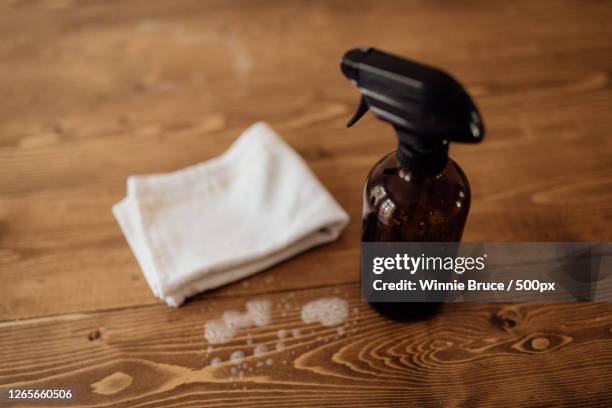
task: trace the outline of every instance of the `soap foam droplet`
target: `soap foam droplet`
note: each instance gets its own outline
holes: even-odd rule
[[[268,350],[265,344],[260,344],[255,347],[253,351],[253,355],[257,356],[265,353],[269,351]]]
[[[302,307],[301,316],[303,321],[308,324],[318,322],[325,326],[334,326],[343,323],[348,318],[348,303],[346,300],[336,297],[328,297],[326,298],[321,298],[308,303]]]
[[[214,319],[206,322],[205,327],[205,337],[210,343],[215,344],[221,344],[229,342],[235,334],[237,328],[233,327],[227,326],[225,322],[221,319]]]
[[[251,301],[247,302],[246,307],[249,314],[255,326],[259,327],[264,326],[270,323],[271,319],[271,309],[272,303],[268,300],[260,300],[258,301]]]
[[[210,362],[210,366],[216,366],[222,364],[222,361],[220,357],[214,357]]]
[[[236,375],[238,371],[236,367],[231,367],[230,370],[230,372],[232,376]]]
[[[277,333],[277,337],[280,339],[285,339],[287,336],[287,331],[283,329],[279,329]]]
[[[224,312],[222,319],[214,319],[205,323],[205,331],[204,336],[211,344],[223,344],[228,342],[233,339],[238,329],[250,327],[254,325],[259,327],[267,325],[271,322],[271,309],[272,303],[268,300],[259,300],[257,301],[249,301],[246,305],[247,312],[243,313],[233,310]],[[246,343],[251,344],[253,341],[248,338]]]
[[[298,337],[302,334],[301,333],[300,329],[296,328],[292,330],[292,336],[294,337]]]
[[[276,349],[277,351],[281,351],[285,349],[285,347],[284,343],[280,342],[276,344]]]
[[[256,367],[260,367],[264,365],[264,362],[263,361],[259,361],[256,363]]]
[[[273,360],[270,358],[268,358],[265,362],[266,365],[271,366],[273,364]]]
[[[239,361],[243,359],[245,355],[245,354],[242,350],[239,350],[232,352],[230,356],[230,360],[235,361]]]
[[[345,334],[345,329],[342,327],[338,327],[337,330],[338,335],[341,336]]]

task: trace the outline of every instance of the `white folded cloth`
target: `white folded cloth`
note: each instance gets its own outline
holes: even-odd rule
[[[300,156],[290,147],[265,123],[259,122],[247,129],[222,156],[170,173],[127,177],[127,196],[113,207],[113,212],[154,294],[171,306],[178,306],[189,296],[251,275],[310,248],[337,239],[349,220],[346,213],[317,179]]]

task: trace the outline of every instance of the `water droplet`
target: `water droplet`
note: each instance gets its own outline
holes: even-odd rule
[[[245,355],[245,354],[242,350],[239,350],[232,352],[230,356],[230,360],[235,361],[239,361],[243,359]]]
[[[256,346],[253,351],[253,355],[257,356],[265,353],[269,351],[268,350],[265,344],[260,344]]]

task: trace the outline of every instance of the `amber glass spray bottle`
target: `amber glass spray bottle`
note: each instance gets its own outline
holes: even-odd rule
[[[358,87],[362,95],[358,110],[346,126],[351,126],[369,110],[394,127],[399,143],[398,149],[382,158],[370,171],[365,184],[363,202],[362,242],[382,241],[405,242],[460,242],[470,205],[470,188],[467,178],[457,163],[448,157],[449,142],[479,143],[484,137],[484,127],[477,108],[463,87],[453,78],[441,70],[398,57],[372,48],[359,48],[348,51],[344,56],[341,65],[342,72]],[[405,320],[429,316],[440,306],[435,303],[371,303],[379,312],[394,319]]]

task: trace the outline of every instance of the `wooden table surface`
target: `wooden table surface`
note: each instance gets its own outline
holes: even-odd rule
[[[357,91],[338,71],[342,52],[354,46],[371,45],[448,69],[466,85],[484,115],[489,137],[480,146],[452,146],[451,154],[469,175],[474,199],[463,239],[467,241],[612,241],[612,4],[606,1],[388,1],[48,1],[2,2],[0,22],[0,388],[72,388],[76,399],[57,405],[120,407],[276,406],[612,406],[612,305],[604,303],[447,304],[433,320],[405,324],[382,319],[359,299],[359,244],[362,182],[373,163],[396,146],[392,131],[369,115],[349,131],[343,126],[359,102]],[[267,120],[303,157],[353,219],[339,241],[297,257],[249,279],[196,297],[181,308],[171,309],[153,298],[109,208],[124,196],[127,175],[170,171],[217,156],[252,122]],[[241,309],[249,299],[270,299],[274,304],[272,325],[240,332],[233,341],[208,352],[202,325],[225,310]],[[273,349],[279,329],[301,329],[301,336],[285,339],[286,349],[265,355],[275,363],[257,367],[260,357],[249,356],[245,378],[230,380],[231,363],[210,367],[209,359],[240,349],[252,354],[247,336]],[[346,332],[300,321],[300,307],[308,301],[329,295],[345,297],[350,302],[350,317]]]

